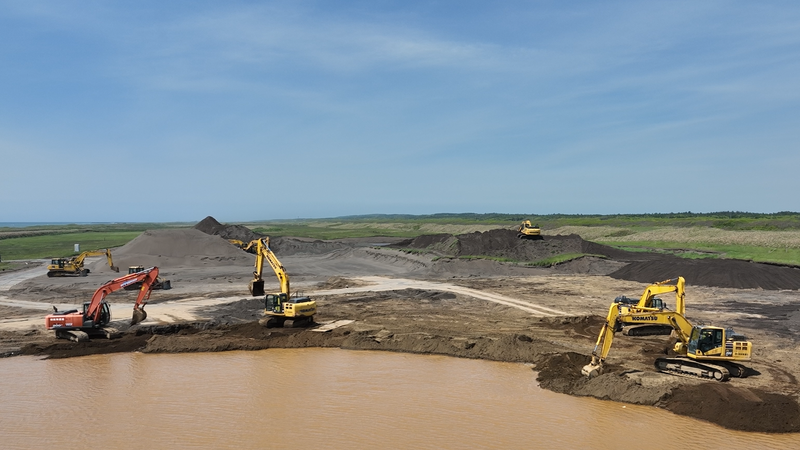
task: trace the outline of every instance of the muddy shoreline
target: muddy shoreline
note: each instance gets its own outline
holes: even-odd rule
[[[280,329],[266,328],[255,321],[236,324],[215,324],[203,323],[143,327],[123,333],[121,337],[109,341],[99,340],[82,343],[59,341],[26,344],[14,355],[28,355],[49,358],[64,358],[124,352],[168,353],[215,352],[238,350],[248,351],[275,348],[338,348],[350,350],[370,350],[442,355],[455,357],[530,364],[542,388],[568,395],[593,397],[606,400],[658,407],[682,415],[710,422],[733,430],[777,433],[800,432],[800,405],[793,396],[737,386],[733,383],[699,382],[692,379],[690,383],[676,385],[660,381],[666,375],[611,366],[610,372],[590,380],[580,375],[580,368],[591,360],[588,355],[569,351],[551,351],[558,346],[530,334],[504,333],[487,336],[443,336],[434,334],[393,332],[384,328],[363,330],[348,325],[328,332],[315,332],[310,329],[286,328]],[[557,329],[576,325],[595,325],[601,318],[595,317],[574,318],[575,323],[547,324]]]
[[[544,240],[519,242],[513,231],[503,230],[455,236],[429,236],[407,242],[387,238],[388,246],[374,246],[375,239],[327,241],[276,237],[270,244],[292,277],[292,292],[312,296],[318,303],[317,323],[348,320],[348,324],[324,333],[305,328],[266,329],[258,323],[265,305],[246,292],[255,259],[219,236],[186,229],[149,231],[113,253],[118,265],[157,265],[174,289],[153,292],[148,305],[148,320],[132,329],[126,325],[135,293],[117,292],[109,298],[116,321],[110,325],[122,331],[120,338],[76,343],[58,340],[42,327],[43,317],[55,306],[64,310],[87,300],[99,285],[112,277],[104,260],[92,262],[89,277],[47,278],[42,268],[0,276],[0,310],[6,319],[0,321],[0,354],[61,358],[120,352],[168,353],[315,347],[404,352],[530,364],[543,388],[559,393],[653,406],[741,431],[800,432],[800,419],[797,348],[800,343],[800,300],[797,295],[798,269],[709,262],[678,264],[674,258],[648,254],[633,254],[583,241],[577,236],[546,236]],[[607,362],[608,372],[590,380],[579,374],[589,357],[611,301],[620,294],[637,298],[647,284],[678,276],[687,277],[687,312],[693,322],[734,327],[754,342],[751,376],[717,384],[659,373],[652,362],[672,346],[668,335],[636,338],[617,336]],[[483,259],[461,258],[475,254],[527,261],[555,254],[573,252],[596,254],[546,269]],[[267,275],[268,289],[277,289],[277,281]]]

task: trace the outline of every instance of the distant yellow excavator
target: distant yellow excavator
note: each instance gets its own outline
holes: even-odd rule
[[[280,283],[281,292],[274,294],[266,294],[265,299],[265,309],[264,314],[269,317],[265,325],[269,326],[283,327],[286,320],[292,320],[292,326],[304,324],[312,324],[317,310],[316,302],[308,297],[291,297],[289,277],[285,269],[269,247],[269,238],[263,238],[249,242],[248,246],[256,249],[256,256],[254,278],[249,284],[249,289],[252,296],[260,296],[265,294],[264,288],[264,281],[262,276],[264,261],[267,261],[272,268]]]
[[[110,269],[119,273],[119,268],[113,264],[111,253],[109,249],[104,250],[86,251],[77,256],[70,258],[55,258],[51,260],[51,263],[48,267],[47,277],[68,276],[87,276],[90,270],[84,267],[84,261],[86,257],[95,256],[99,256],[106,255]]]
[[[228,241],[232,244],[249,253],[256,253],[256,244],[259,240],[254,240],[247,243],[241,240],[235,239],[229,239]]]
[[[521,223],[517,229],[518,233],[517,237],[521,239],[543,239],[539,225],[532,225],[530,220],[526,220]]]
[[[657,324],[671,327],[678,340],[673,349],[679,356],[656,358],[655,365],[657,370],[667,373],[697,377],[708,380],[727,381],[731,376],[742,377],[746,375],[747,368],[738,363],[751,360],[752,345],[745,336],[737,334],[731,329],[714,326],[695,326],[684,316],[685,306],[683,296],[679,296],[675,311],[651,306],[633,307],[614,302],[610,307],[606,322],[601,329],[592,356],[592,362],[582,368],[582,374],[589,377],[597,376],[603,372],[605,360],[610,351],[615,333],[621,330],[623,324]],[[676,286],[683,286],[685,280],[681,277],[676,280]]]

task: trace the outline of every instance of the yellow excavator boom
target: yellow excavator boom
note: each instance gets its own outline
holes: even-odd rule
[[[271,266],[280,283],[281,293],[285,294],[290,297],[290,286],[289,277],[285,269],[274,254],[269,247],[269,237],[252,241],[247,247],[255,246],[256,250],[256,258],[254,271],[253,273],[254,277],[250,284],[250,291],[253,296],[259,296],[264,295],[264,290],[263,269],[265,260]]]

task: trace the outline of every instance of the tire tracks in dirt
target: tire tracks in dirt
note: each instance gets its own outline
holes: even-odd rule
[[[487,292],[446,283],[397,278],[390,278],[373,276],[354,277],[354,280],[366,283],[366,285],[349,288],[335,289],[313,291],[313,295],[317,296],[367,292],[390,291],[408,289],[418,289],[436,291],[443,291],[500,304],[521,310],[536,316],[550,317],[559,316],[568,316],[565,312],[495,293]]]

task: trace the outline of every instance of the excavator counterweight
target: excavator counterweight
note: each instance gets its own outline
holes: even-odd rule
[[[543,239],[539,225],[532,225],[530,220],[525,220],[518,226],[517,231],[518,232],[517,237],[521,239],[526,239],[539,240]]]

